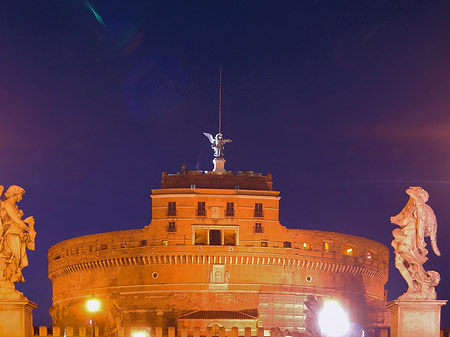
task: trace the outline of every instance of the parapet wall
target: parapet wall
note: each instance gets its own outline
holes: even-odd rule
[[[105,268],[112,266],[157,264],[208,263],[223,263],[269,265],[279,264],[287,266],[344,272],[349,272],[371,276],[386,282],[388,274],[389,251],[387,247],[370,239],[340,233],[295,229],[288,229],[286,237],[278,241],[270,241],[266,239],[242,241],[242,245],[236,246],[196,246],[188,242],[180,243],[181,239],[175,240],[172,236],[168,235],[167,245],[161,245],[162,240],[150,240],[148,232],[144,229],[138,229],[89,235],[71,239],[61,242],[51,247],[48,254],[49,266],[49,278],[52,279],[58,275],[79,270]],[[262,247],[262,242],[268,246]]]

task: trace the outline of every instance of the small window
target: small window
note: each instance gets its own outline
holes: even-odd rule
[[[254,232],[255,233],[264,233],[264,227],[263,229],[262,223],[255,223]]]
[[[198,202],[197,212],[197,216],[206,216],[206,211],[205,202]]]
[[[59,260],[61,257],[60,255],[59,255],[55,257],[54,260],[55,261]]]
[[[311,248],[311,247],[310,243],[306,242],[303,243],[303,248],[306,250],[310,250]]]
[[[177,230],[175,222],[169,222],[167,229],[167,232],[171,233],[175,233]]]
[[[366,254],[366,258],[369,260],[371,260],[373,256],[373,255],[369,250]]]
[[[227,202],[226,211],[226,213],[225,213],[227,217],[233,217],[234,215],[234,202]]]
[[[261,241],[261,247],[268,247],[268,242],[266,241]]]
[[[343,245],[342,248],[342,254],[346,255],[353,256],[355,255],[355,251],[354,251],[353,247],[347,245]]]
[[[324,242],[324,250],[325,252],[329,252],[330,250],[330,243],[328,242]]]
[[[107,248],[107,244],[103,244],[100,246],[100,250],[106,250]]]
[[[164,246],[168,246],[168,240],[162,240],[162,245]]]
[[[263,217],[263,204],[261,203],[255,203],[254,214],[255,217]]]
[[[291,246],[291,242],[287,241],[286,241],[284,242],[283,243],[283,247],[286,248],[291,248],[292,244]]]
[[[168,205],[168,216],[176,216],[176,202],[169,202]]]
[[[147,246],[147,240],[141,240],[140,243],[141,248],[143,246]]]
[[[93,247],[91,244],[89,247],[89,252],[92,252],[93,251]]]

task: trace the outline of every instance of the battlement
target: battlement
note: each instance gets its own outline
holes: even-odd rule
[[[184,170],[175,174],[168,174],[165,172],[162,173],[161,185],[162,189],[178,188],[199,188],[222,189],[232,189],[259,190],[272,191],[273,185],[272,174],[268,172],[267,176],[264,176],[260,173],[255,173],[252,171],[239,171],[236,173],[229,171],[219,174],[215,172],[208,172]]]

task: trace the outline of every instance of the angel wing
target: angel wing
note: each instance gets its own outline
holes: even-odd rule
[[[212,144],[214,144],[215,140],[213,136],[209,133],[204,132],[203,134],[207,137]]]

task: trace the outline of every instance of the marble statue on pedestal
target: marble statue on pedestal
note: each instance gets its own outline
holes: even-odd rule
[[[18,299],[24,297],[21,293],[15,289],[15,283],[24,281],[22,269],[28,266],[27,249],[31,250],[35,250],[35,239],[36,233],[34,229],[35,219],[31,216],[23,220],[23,211],[19,209],[16,203],[21,201],[25,190],[18,186],[12,184],[3,195],[3,200],[0,204],[0,299]],[[3,186],[0,186],[0,196],[4,189]]]
[[[424,238],[429,237],[431,242],[431,246],[436,255],[440,256],[440,252],[437,246],[437,224],[436,217],[431,207],[426,204],[429,197],[428,193],[420,187],[411,187],[405,191],[411,197],[404,208],[398,215],[391,217],[391,222],[401,227],[392,231],[394,238],[392,245],[395,250],[395,265],[405,279],[408,285],[408,289],[406,293],[399,297],[399,300],[436,300],[435,286],[437,286],[440,280],[440,276],[438,272],[434,271],[427,271],[423,268],[423,264],[428,260],[427,256],[428,252]]]
[[[224,144],[228,142],[232,142],[232,140],[230,139],[223,139],[223,137],[221,133],[216,134],[215,138],[209,133],[204,132],[203,134],[208,138],[211,144],[211,146],[214,151],[214,157],[217,158],[223,158],[224,156]]]

